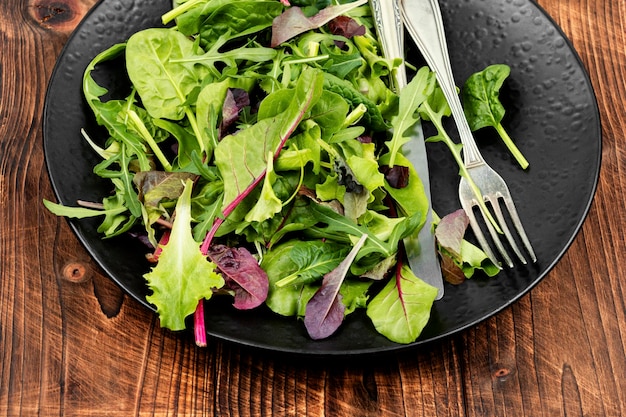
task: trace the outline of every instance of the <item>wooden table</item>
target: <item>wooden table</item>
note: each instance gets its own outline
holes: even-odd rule
[[[100,272],[63,220],[55,217],[42,208],[41,199],[53,197],[42,151],[41,120],[46,85],[56,59],[69,34],[96,0],[1,0],[0,5],[0,263],[0,415],[198,415],[235,416],[261,415],[336,416],[626,416],[626,268],[624,264],[626,225],[624,210],[626,198],[626,3],[622,0],[543,0],[539,1],[572,41],[589,72],[598,98],[603,126],[603,163],[597,195],[583,229],[563,259],[534,290],[500,314],[465,332],[426,347],[366,361],[288,359],[211,340],[207,349],[196,348],[191,339],[159,329],[157,317],[127,297]]]

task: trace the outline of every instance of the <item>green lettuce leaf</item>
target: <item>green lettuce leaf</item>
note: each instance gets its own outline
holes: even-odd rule
[[[224,284],[224,279],[214,271],[217,266],[211,262],[201,253],[198,243],[193,239],[191,231],[191,202],[192,180],[187,180],[181,195],[176,206],[176,215],[168,242],[162,249],[158,264],[143,276],[153,293],[145,298],[156,307],[161,326],[174,330],[185,330],[185,318],[194,313],[199,300],[211,298],[214,288],[221,288]]]
[[[367,308],[367,314],[372,321],[377,331],[396,343],[412,343],[417,339],[428,322],[432,306],[437,294],[437,289],[416,277],[407,265],[403,267],[370,302]]]

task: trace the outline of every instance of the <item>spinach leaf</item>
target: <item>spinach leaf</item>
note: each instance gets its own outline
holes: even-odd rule
[[[283,276],[274,284],[280,288],[290,285],[300,285],[313,283],[332,270],[344,259],[348,252],[344,245],[338,245],[329,241],[325,242],[316,240],[310,241],[295,241],[287,255],[292,267],[288,274]]]
[[[164,22],[168,22],[176,18],[178,30],[188,37],[197,35],[205,47],[209,47],[220,37],[225,36],[229,40],[254,34],[271,26],[274,18],[281,14],[284,8],[280,1],[272,0],[191,0],[189,5],[181,5],[179,10],[174,9],[163,17]]]
[[[367,110],[363,115],[363,120],[365,124],[375,131],[384,131],[389,128],[375,102],[371,100],[355,88],[353,84],[346,80],[341,79],[329,73],[324,73],[324,89],[331,91],[340,95],[350,104],[353,109],[357,107],[361,104],[365,106]]]
[[[267,252],[263,258],[260,265],[267,273],[270,284],[268,296],[266,304],[273,312],[285,316],[296,316],[301,309],[303,312],[307,302],[318,288],[310,285],[288,285],[280,287],[276,285],[279,280],[296,272],[298,268],[289,255],[293,248],[298,245],[307,245],[310,243],[312,248],[320,247],[325,244],[320,241],[309,241],[305,242],[298,240],[291,240],[284,243],[277,245]]]
[[[196,45],[188,37],[177,31],[168,29],[153,28],[137,32],[129,38],[126,48],[126,63],[128,74],[146,109],[153,118],[161,119],[180,120],[187,117],[203,152],[205,142],[202,134],[198,128],[195,115],[190,106],[189,97],[196,96],[202,86],[203,80],[209,73],[201,66],[194,66],[178,61],[196,53]]]
[[[513,141],[501,123],[505,113],[505,109],[499,99],[499,93],[502,86],[506,79],[510,74],[510,67],[503,64],[489,65],[484,70],[471,75],[466,81],[462,93],[465,114],[472,131],[476,131],[485,127],[494,127],[511,153],[522,168],[525,169],[530,165],[522,153]]]

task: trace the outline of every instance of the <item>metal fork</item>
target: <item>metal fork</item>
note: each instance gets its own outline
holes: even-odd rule
[[[440,8],[437,0],[392,0],[401,2],[401,12],[406,28],[420,50],[430,68],[434,71],[444,95],[450,106],[461,139],[465,166],[473,181],[480,190],[485,203],[489,203],[496,216],[497,221],[510,246],[523,264],[527,262],[508,226],[500,206],[500,200],[504,202],[512,222],[532,261],[536,262],[536,256],[519,217],[507,185],[500,175],[486,163],[479,151],[465,116],[457,91],[451,68],[446,40]],[[470,225],[482,249],[495,265],[500,265],[474,214],[474,208],[478,206],[493,242],[507,265],[512,268],[513,262],[502,242],[498,232],[481,206],[477,197],[464,177],[462,177],[459,186],[459,196],[461,204],[469,219]]]

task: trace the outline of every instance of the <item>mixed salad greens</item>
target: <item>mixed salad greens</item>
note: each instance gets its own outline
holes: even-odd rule
[[[152,28],[135,33],[126,42],[112,46],[95,57],[84,73],[83,93],[98,123],[106,128],[110,137],[102,145],[83,132],[83,136],[103,160],[94,167],[94,173],[111,181],[113,192],[99,203],[80,203],[78,208],[44,202],[57,215],[79,218],[104,216],[99,230],[107,239],[138,230],[151,249],[148,256],[155,266],[144,276],[152,293],[147,298],[156,308],[162,326],[176,331],[186,328],[193,315],[198,345],[205,342],[203,303],[216,295],[232,296],[235,309],[252,309],[264,305],[279,315],[301,317],[311,339],[322,339],[334,334],[346,315],[363,308],[378,332],[397,343],[413,343],[427,323],[437,290],[415,276],[405,262],[402,240],[424,228],[428,204],[420,178],[401,150],[412,139],[407,132],[421,119],[433,121],[439,133],[430,141],[443,141],[460,160],[460,147],[444,132],[442,120],[450,111],[429,68],[417,68],[410,84],[399,93],[390,90],[390,78],[400,61],[382,58],[366,0],[349,1],[311,0],[178,0],[162,18],[167,28]],[[492,276],[499,271],[480,250],[463,238],[468,221],[461,210],[437,220],[436,234],[448,276],[470,277],[477,268]],[[92,76],[99,64],[122,56],[132,87],[125,98],[113,98]]]

